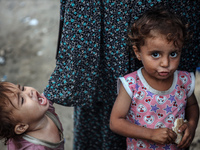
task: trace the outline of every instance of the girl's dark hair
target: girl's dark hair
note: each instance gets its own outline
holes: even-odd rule
[[[9,94],[15,93],[11,90],[12,88],[9,82],[0,82],[0,139],[4,139],[4,144],[6,145],[8,140],[11,138],[16,138],[18,135],[14,132],[15,124],[16,126],[16,121],[13,117],[12,119],[12,111],[10,111],[7,109],[6,109],[9,103],[12,105],[13,105],[9,97]]]
[[[140,46],[143,46],[145,43],[145,39],[148,37],[153,37],[153,34],[152,36],[151,31],[155,31],[155,32],[160,34],[165,35],[168,42],[173,42],[174,46],[177,47],[181,48],[183,46],[184,40],[186,37],[186,29],[181,20],[174,14],[167,10],[163,8],[154,8],[144,13],[139,20],[137,20],[133,25],[132,24],[131,31],[128,36],[129,36],[129,38],[131,46],[136,46],[140,51]]]

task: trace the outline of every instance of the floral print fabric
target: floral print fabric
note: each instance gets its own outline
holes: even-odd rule
[[[146,128],[156,129],[159,128],[168,128],[172,129],[175,119],[180,118],[185,119],[185,111],[187,100],[187,98],[191,96],[194,91],[195,83],[195,78],[193,73],[189,73],[184,71],[176,71],[174,74],[174,78],[172,86],[168,90],[164,91],[159,91],[153,88],[149,85],[145,79],[142,74],[141,69],[129,74],[124,77],[121,77],[120,80],[126,90],[129,94],[132,99],[130,109],[128,113],[127,118],[130,122]],[[177,144],[169,144],[163,145],[144,140],[136,140],[133,138],[127,138],[127,150],[131,150],[143,148],[144,149],[150,149],[154,147],[156,149],[164,149],[168,147],[170,150],[174,150],[178,149]],[[119,85],[118,89],[121,87]]]

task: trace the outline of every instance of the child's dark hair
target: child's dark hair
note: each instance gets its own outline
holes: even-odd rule
[[[10,89],[14,88],[10,86],[10,83],[6,82],[0,82],[0,139],[4,139],[4,144],[6,145],[8,140],[11,138],[13,138],[17,137],[16,132],[15,134],[14,129],[16,124],[16,120],[13,118],[12,117],[12,111],[10,111],[7,109],[6,109],[9,103],[12,105],[13,105],[9,97],[9,94],[13,94],[13,91]]]
[[[145,12],[141,17],[141,18],[134,23],[131,28],[131,32],[129,34],[129,38],[131,46],[136,46],[140,51],[140,46],[143,46],[145,43],[145,39],[153,36],[151,33],[151,31],[155,31],[155,32],[160,34],[165,35],[168,42],[173,42],[174,46],[177,47],[181,48],[183,45],[184,41],[186,37],[186,29],[185,27],[179,18],[174,14],[173,14],[169,11],[163,8],[154,8],[149,11]]]

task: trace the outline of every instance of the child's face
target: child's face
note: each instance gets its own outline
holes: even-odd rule
[[[19,121],[19,122],[27,124],[35,123],[40,120],[44,115],[47,110],[48,110],[49,104],[48,100],[43,96],[38,93],[34,88],[30,87],[23,87],[19,85],[15,85],[11,83],[11,89],[14,93],[8,95],[14,107],[10,104],[8,105],[8,109],[12,111],[12,117]]]
[[[140,47],[140,51],[136,50],[134,50],[138,59],[142,61],[144,68],[144,73],[149,77],[154,78],[157,80],[163,80],[167,79],[172,76],[174,72],[177,68],[179,64],[181,53],[181,49],[177,47],[174,46],[173,42],[170,42],[170,43],[167,41],[165,36],[160,34],[158,34],[154,37],[151,37],[146,39],[145,41],[145,45]]]

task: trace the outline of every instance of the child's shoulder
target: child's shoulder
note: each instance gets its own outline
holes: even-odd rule
[[[121,77],[118,79],[122,81],[120,82],[125,82],[130,85],[131,84],[132,86],[135,82],[136,83],[137,80],[139,80],[139,74],[141,74],[141,68],[139,69],[138,70],[127,74],[122,77]]]
[[[191,72],[179,70],[177,70],[178,74],[191,74]]]
[[[181,71],[177,71],[178,76],[177,74],[178,79],[177,80],[177,84],[181,86],[181,87],[185,89],[188,97],[192,95],[191,94],[194,92],[195,84],[195,76],[193,72]]]
[[[178,70],[177,69],[177,74],[179,79],[183,78],[187,78],[191,80],[194,80],[195,78],[195,76],[193,72],[184,71]]]
[[[128,87],[129,86],[134,86],[138,79],[139,79],[138,74],[137,70],[136,72],[135,70],[134,72],[127,74],[123,77],[120,77],[118,81],[122,81],[121,82],[123,85]]]
[[[138,74],[138,70],[133,72],[132,72],[125,75],[124,76],[125,80],[127,78],[133,77],[131,78],[135,78]]]

